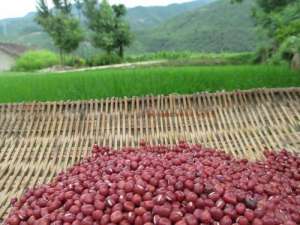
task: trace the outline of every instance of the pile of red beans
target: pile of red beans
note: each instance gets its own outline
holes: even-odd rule
[[[195,225],[199,224],[226,225],[236,224],[245,225],[277,225],[281,224],[290,225],[300,224],[300,158],[285,151],[279,153],[265,152],[266,160],[259,162],[249,162],[245,160],[237,160],[223,152],[181,143],[177,146],[172,148],[143,146],[138,149],[126,149],[122,151],[112,151],[106,148],[95,147],[92,156],[81,163],[60,174],[49,184],[30,189],[19,199],[12,200],[12,209],[4,224],[13,225],[112,225],[116,224],[125,225]]]

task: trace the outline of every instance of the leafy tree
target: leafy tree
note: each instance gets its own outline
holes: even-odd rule
[[[298,70],[300,69],[300,37],[298,36],[290,36],[283,42],[279,48],[277,55],[279,56],[279,58],[284,60],[290,63],[291,68]]]
[[[115,22],[114,13],[112,8],[107,1],[108,0],[103,0],[99,7],[96,0],[85,0],[85,14],[88,20],[89,27],[93,32],[93,42],[95,47],[104,49],[108,53],[106,54],[111,54],[114,48],[114,36]]]
[[[130,45],[132,41],[132,36],[130,31],[130,27],[128,23],[124,20],[124,16],[126,15],[126,8],[124,5],[120,4],[121,5],[114,5],[113,8],[115,15],[115,35],[114,39],[115,43],[115,47],[118,49],[118,53],[121,58],[125,57],[124,56],[124,47]]]
[[[290,4],[299,1],[297,0],[256,0],[256,2],[257,6],[261,9],[266,13],[270,13],[270,12],[279,10],[284,7]],[[239,3],[245,0],[231,0],[231,2],[237,2]]]
[[[275,31],[275,36],[278,42],[282,42],[287,38],[291,36],[298,35],[300,34],[300,2],[296,2],[298,3],[291,4],[287,6],[282,10],[274,15],[273,16],[273,20],[276,21],[277,28]]]
[[[83,0],[75,0],[75,6],[78,14],[78,18],[80,22],[81,20],[82,14],[83,4]]]
[[[256,0],[256,6],[253,11],[253,14],[257,22],[257,24],[265,29],[272,43],[271,48],[273,49],[267,52],[272,52],[275,57],[281,56],[283,60],[288,60],[292,65],[296,64],[300,64],[300,60],[298,63],[300,52],[299,44],[300,32],[300,0]],[[244,0],[232,0],[236,2],[240,2]]]
[[[65,53],[70,53],[78,48],[79,44],[83,39],[83,33],[80,27],[79,21],[73,17],[72,12],[72,3],[67,0],[52,0],[54,5],[54,9],[50,10],[45,0],[38,0],[37,8],[38,12],[36,19],[37,23],[42,26],[52,39],[55,45],[59,50],[61,58],[61,63],[64,64],[64,57]]]
[[[118,53],[121,58],[124,54],[124,47],[130,45],[132,40],[130,30],[129,24],[123,19],[126,14],[126,9],[124,5],[118,5],[110,6],[107,0],[103,0],[99,6],[97,0],[84,0],[84,12],[88,20],[88,24],[89,28],[93,31],[93,42],[95,47],[104,49],[108,53],[106,54],[111,54],[114,50],[118,49]]]
[[[297,1],[298,0],[257,0],[257,3],[260,8],[266,13],[270,13],[270,12],[279,10],[288,5]]]

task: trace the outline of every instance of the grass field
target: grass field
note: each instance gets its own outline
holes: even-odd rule
[[[0,102],[18,102],[41,101],[67,100],[96,99],[115,96],[113,97],[153,95],[176,93],[185,94],[205,91],[212,92],[222,90],[229,90],[260,88],[265,87],[269,88],[280,87],[300,87],[300,75],[292,71],[285,67],[263,66],[211,66],[209,67],[167,67],[124,69],[113,69],[94,71],[59,74],[21,73],[4,73],[0,74]]]

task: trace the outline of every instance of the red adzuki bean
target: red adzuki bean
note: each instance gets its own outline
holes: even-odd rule
[[[5,220],[5,225],[95,225],[109,224],[130,225],[195,225],[200,224],[239,225],[275,225],[279,224],[292,225],[300,224],[300,158],[285,151],[277,153],[265,152],[266,160],[259,162],[250,162],[246,160],[236,160],[223,152],[191,145],[181,142],[171,149],[164,146],[150,147],[143,143],[140,149],[127,148],[122,151],[113,151],[107,148],[95,147],[91,157],[60,174],[49,184],[30,189],[19,199],[11,199],[12,210]]]

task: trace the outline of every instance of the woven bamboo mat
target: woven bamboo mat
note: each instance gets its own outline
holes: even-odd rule
[[[62,102],[22,104],[0,104],[0,220],[4,217],[9,208],[9,201],[14,196],[20,196],[26,187],[32,186],[50,181],[57,172],[64,170],[88,155],[94,143],[116,149],[120,149],[125,146],[137,146],[142,139],[153,145],[175,145],[180,140],[185,140],[192,144],[199,144],[224,150],[236,157],[246,157],[252,160],[261,159],[263,150],[269,148],[279,150],[283,148],[296,152],[300,150],[300,89],[272,89],[225,93],[185,95],[176,95],[152,97],[98,100],[71,102]]]

